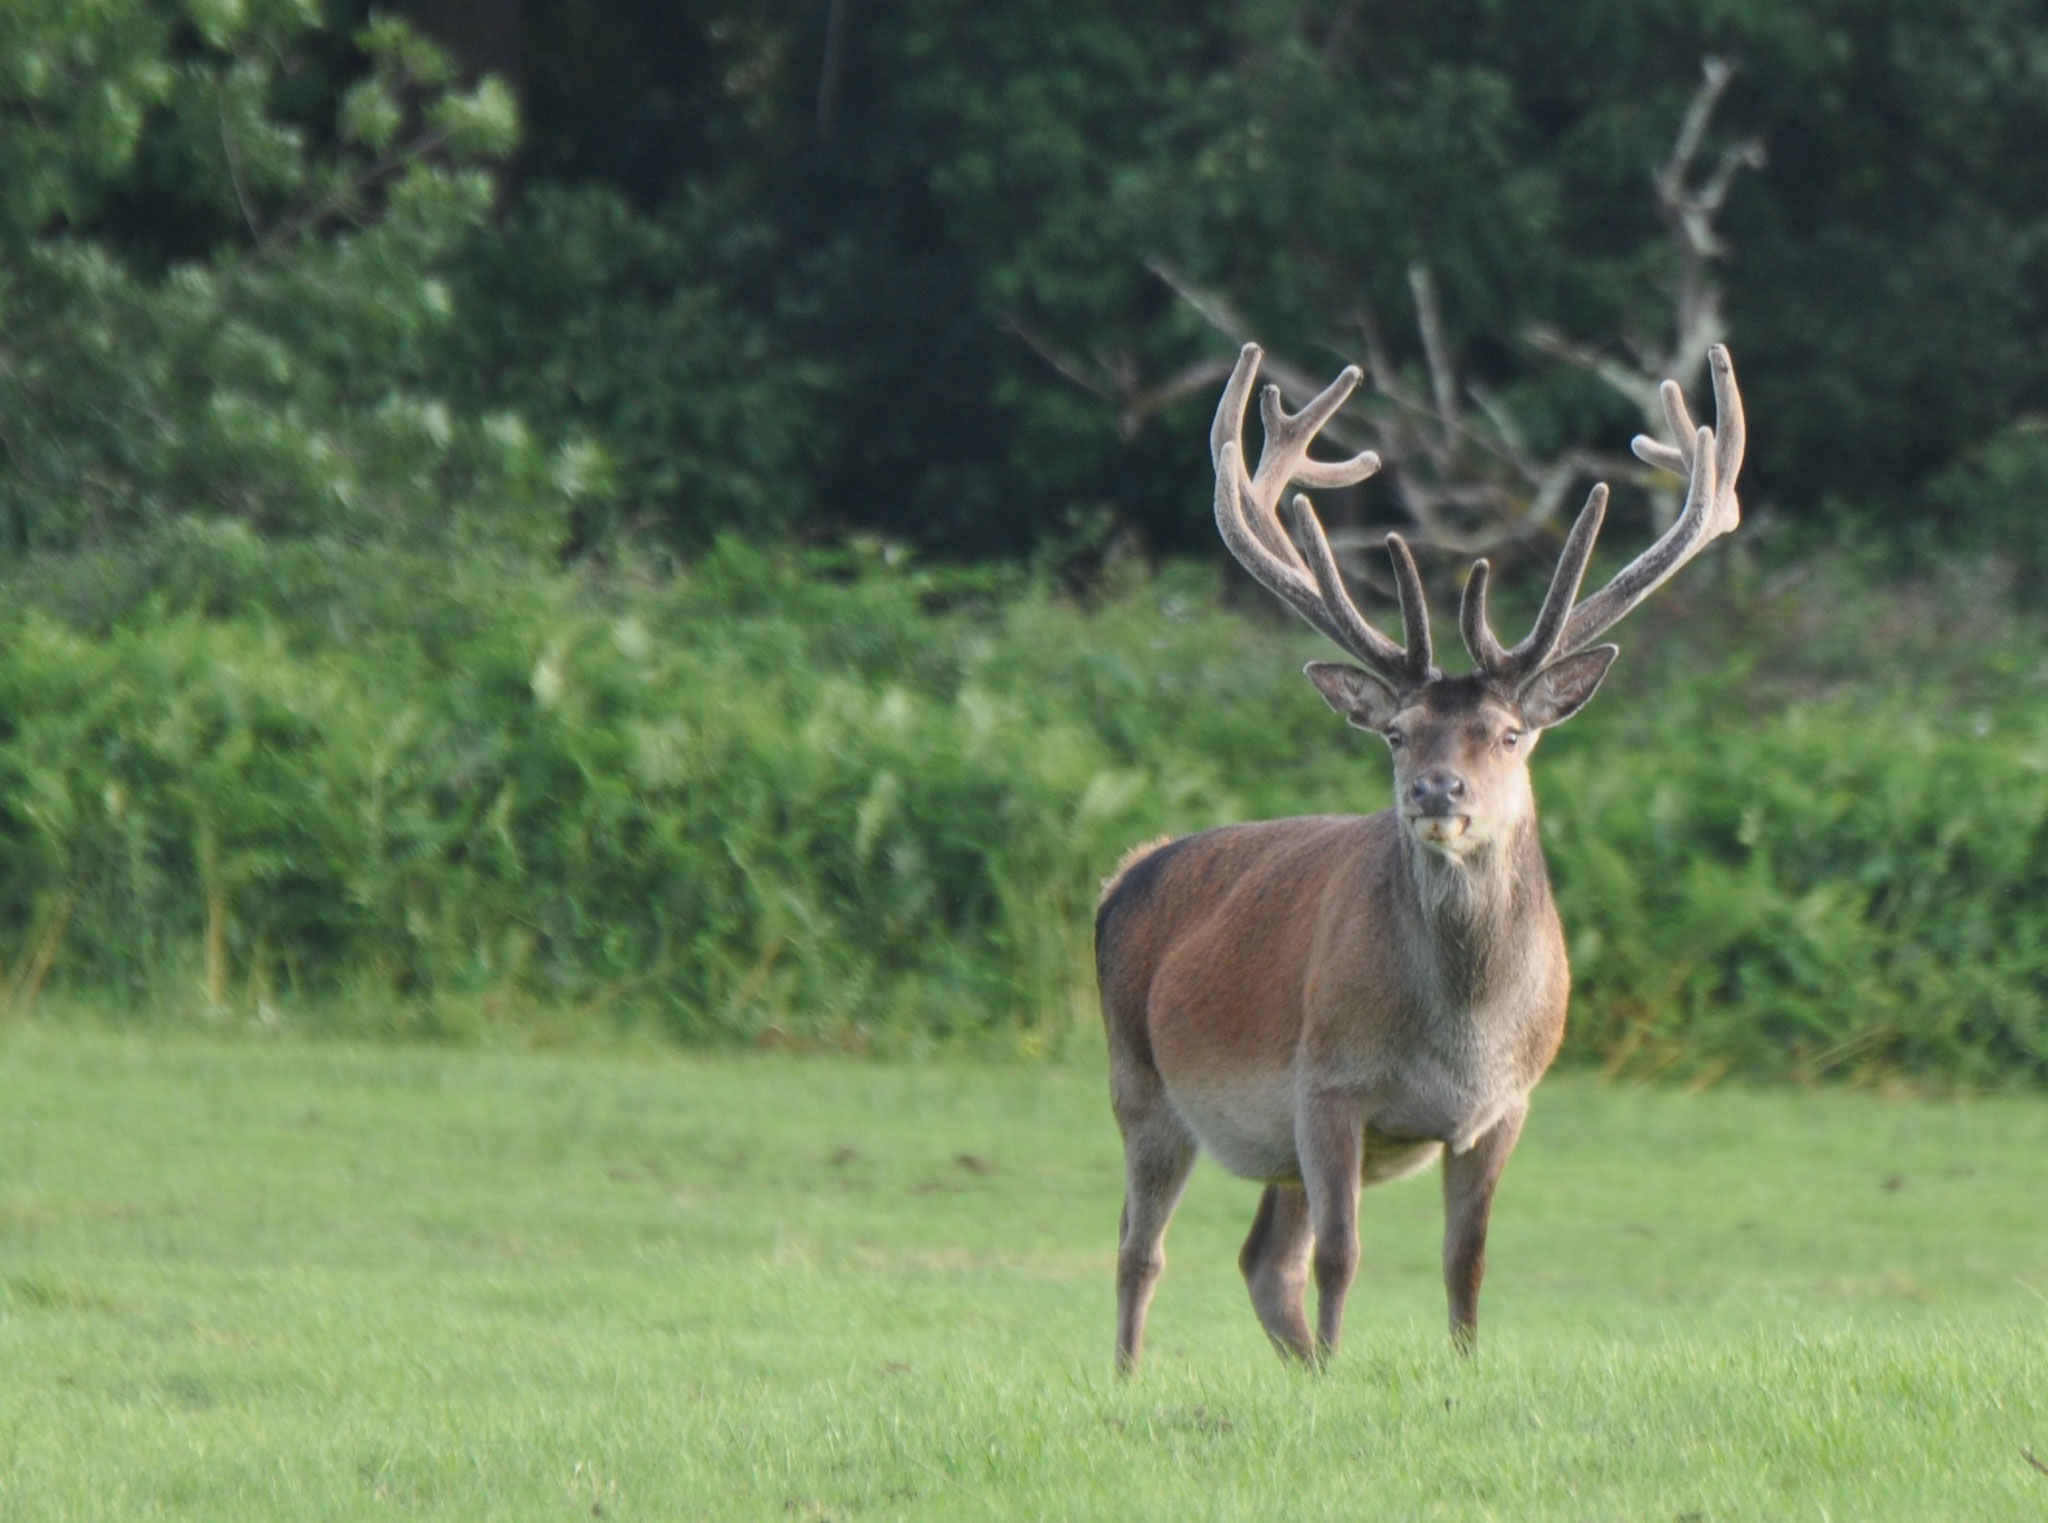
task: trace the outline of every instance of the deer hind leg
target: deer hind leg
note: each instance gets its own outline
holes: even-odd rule
[[[1164,1242],[1166,1230],[1194,1163],[1196,1141],[1170,1103],[1156,1074],[1148,1074],[1140,1082],[1117,1086],[1116,1111],[1124,1139],[1126,1166],[1126,1194],[1122,1213],[1116,1277],[1118,1304],[1116,1363],[1120,1374],[1135,1370],[1141,1354],[1147,1312],[1159,1276],[1165,1265]]]
[[[1255,1218],[1238,1259],[1259,1321],[1279,1352],[1305,1362],[1312,1360],[1315,1348],[1303,1309],[1312,1238],[1307,1194],[1299,1184],[1268,1184],[1263,1194]]]
[[[1485,1249],[1493,1195],[1501,1173],[1518,1140],[1527,1109],[1519,1104],[1462,1153],[1444,1153],[1443,1185],[1445,1205],[1443,1260],[1451,1336],[1460,1351],[1470,1353],[1476,1348],[1478,1301],[1485,1268]]]

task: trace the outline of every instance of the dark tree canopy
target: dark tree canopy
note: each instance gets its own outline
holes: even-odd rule
[[[401,368],[464,419],[513,412],[546,447],[579,449],[589,468],[562,512],[561,543],[573,552],[626,533],[689,547],[724,527],[880,532],[950,556],[1007,555],[1129,528],[1158,550],[1206,546],[1206,464],[1197,443],[1214,390],[1169,384],[1235,347],[1188,293],[1206,293],[1274,349],[1328,375],[1378,333],[1392,366],[1422,366],[1410,270],[1426,266],[1458,373],[1510,410],[1535,452],[1618,447],[1639,423],[1623,397],[1530,340],[1538,329],[1611,351],[1666,336],[1675,254],[1651,186],[1710,57],[1735,69],[1702,144],[1703,161],[1753,137],[1768,159],[1732,179],[1715,217],[1726,326],[1760,416],[1747,490],[1791,519],[1924,517],[1925,487],[2041,403],[2048,346],[2040,300],[2048,248],[2048,15],[2015,0],[1857,0],[1676,5],[1270,0],[1113,6],[840,0],[415,0],[404,11],[463,67],[509,84],[523,121],[490,221],[433,246],[431,278],[454,305]],[[91,241],[143,280],[248,253],[247,165],[220,165],[199,110],[153,68],[242,100],[252,157],[344,152],[347,94],[375,72],[359,0],[311,30],[285,5],[253,5],[210,29],[165,0],[105,7],[70,88],[0,86],[0,108],[43,127],[6,148],[8,239]],[[16,14],[16,51],[84,26],[48,2]],[[1961,488],[1933,494],[1951,517],[1990,511]],[[259,137],[258,119],[298,132],[299,150]],[[423,81],[404,79],[393,109],[421,110]],[[116,85],[139,114],[105,108]]]

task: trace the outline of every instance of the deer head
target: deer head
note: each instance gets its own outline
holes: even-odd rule
[[[1541,732],[1575,714],[1595,693],[1619,649],[1596,640],[1710,542],[1740,523],[1734,486],[1745,446],[1743,411],[1728,351],[1716,344],[1710,354],[1718,428],[1695,427],[1677,384],[1665,381],[1661,395],[1676,447],[1638,436],[1632,445],[1640,459],[1688,477],[1687,502],[1671,529],[1583,604],[1577,598],[1605,513],[1608,487],[1596,485],[1568,535],[1534,626],[1513,648],[1502,647],[1487,621],[1488,561],[1475,561],[1464,587],[1459,627],[1474,669],[1452,677],[1436,666],[1424,589],[1411,552],[1398,534],[1387,536],[1404,626],[1400,645],[1368,624],[1348,595],[1324,530],[1305,493],[1280,504],[1288,486],[1342,486],[1366,480],[1381,464],[1370,451],[1336,463],[1309,459],[1310,443],[1361,381],[1361,371],[1351,366],[1295,415],[1284,412],[1277,387],[1267,386],[1260,401],[1265,438],[1256,470],[1246,474],[1242,438],[1246,407],[1262,356],[1257,345],[1244,346],[1211,427],[1218,527],[1230,552],[1253,576],[1359,663],[1311,662],[1305,672],[1337,714],[1384,737],[1393,752],[1397,809],[1414,841],[1454,859],[1482,854],[1534,817],[1526,762]]]

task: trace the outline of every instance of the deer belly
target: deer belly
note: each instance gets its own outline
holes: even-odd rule
[[[1506,1085],[1479,1087],[1461,1083],[1454,1076],[1433,1075],[1435,1082],[1423,1082],[1411,1076],[1385,1094],[1368,1097],[1372,1128],[1386,1139],[1435,1140],[1459,1154],[1467,1150],[1522,1098],[1523,1091]]]
[[[1234,1175],[1264,1182],[1294,1182],[1301,1177],[1295,1138],[1295,1085],[1290,1074],[1278,1073],[1235,1080],[1227,1085],[1215,1083],[1171,1086],[1169,1092],[1178,1111],[1203,1148]],[[1443,1149],[1439,1141],[1392,1136],[1368,1128],[1363,1139],[1362,1184],[1371,1185],[1405,1177],[1435,1162]]]
[[[1417,1142],[1411,1139],[1389,1137],[1369,1127],[1363,1140],[1362,1183],[1367,1186],[1407,1177],[1434,1163],[1442,1155],[1443,1145],[1435,1141]]]
[[[1269,1182],[1300,1178],[1295,1142],[1295,1089],[1291,1072],[1284,1070],[1187,1081],[1168,1080],[1168,1092],[1176,1109],[1199,1143],[1223,1167],[1240,1177]]]

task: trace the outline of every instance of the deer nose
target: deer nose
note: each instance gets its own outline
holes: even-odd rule
[[[1408,790],[1411,803],[1424,814],[1451,814],[1467,792],[1464,780],[1446,769],[1432,768],[1419,774],[1411,780]]]

